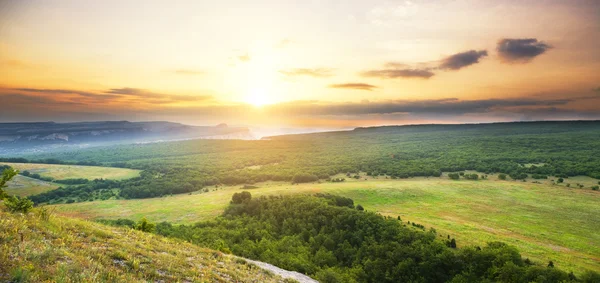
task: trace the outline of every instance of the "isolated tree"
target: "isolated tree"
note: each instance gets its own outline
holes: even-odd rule
[[[507,175],[503,173],[502,173],[498,175],[498,179],[502,180],[506,180],[507,179]]]
[[[362,205],[358,204],[356,207],[356,209],[360,211],[364,211],[364,209]]]
[[[552,260],[550,260],[547,266],[551,268],[555,267],[554,266],[554,264]]]
[[[564,181],[564,179],[562,178],[558,178],[557,182],[559,183],[563,183]]]
[[[3,200],[8,197],[7,193],[3,190],[8,186],[7,184],[14,176],[18,174],[18,170],[16,170],[12,168],[8,168],[4,170],[2,174],[2,178],[0,180],[0,200]]]

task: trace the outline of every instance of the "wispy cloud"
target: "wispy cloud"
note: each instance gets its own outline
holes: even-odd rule
[[[293,76],[308,76],[320,78],[327,77],[331,77],[333,74],[333,69],[327,68],[294,68],[296,69],[281,70],[278,72],[286,76],[292,77]]]
[[[287,47],[293,43],[294,41],[291,40],[287,38],[285,38],[278,42],[275,47],[278,48],[283,48]]]
[[[212,96],[204,95],[199,96],[183,95],[178,95],[155,93],[147,90],[135,88],[115,88],[99,92],[75,90],[63,89],[47,89],[25,88],[13,88],[9,89],[0,89],[0,95],[4,96],[10,94],[42,100],[59,104],[67,103],[71,102],[81,104],[105,104],[134,103],[137,105],[154,105],[170,104],[188,102],[199,102],[213,100]]]
[[[343,84],[335,84],[329,85],[330,88],[349,89],[361,90],[365,90],[370,91],[378,87],[373,85],[364,83],[345,83]]]
[[[204,73],[203,71],[191,69],[178,69],[173,71],[174,74],[183,75],[203,75]]]
[[[246,54],[238,56],[237,58],[242,62],[249,62],[251,59],[250,55],[247,52]]]
[[[480,59],[487,56],[488,52],[485,50],[469,50],[469,51],[458,53],[445,58],[444,58],[439,66],[440,69],[445,70],[458,70],[465,67],[478,63]]]
[[[361,76],[366,77],[391,78],[415,78],[428,79],[436,74],[426,69],[380,69],[378,70],[371,70],[360,73]]]
[[[530,61],[534,58],[544,53],[552,47],[549,45],[534,38],[518,39],[509,39],[505,38],[498,41],[497,46],[497,50],[498,54],[503,62],[508,63],[526,63]]]

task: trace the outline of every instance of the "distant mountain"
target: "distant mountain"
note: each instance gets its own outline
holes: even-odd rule
[[[0,154],[21,153],[58,150],[73,147],[81,147],[116,144],[157,142],[187,139],[254,139],[248,128],[242,127],[230,127],[225,124],[220,124],[216,126],[193,126],[169,122],[139,122],[117,121],[96,122],[58,123],[52,122],[25,123],[0,123]]]

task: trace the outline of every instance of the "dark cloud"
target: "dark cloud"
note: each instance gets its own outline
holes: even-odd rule
[[[366,71],[361,73],[362,76],[367,77],[390,78],[418,78],[427,79],[435,75],[434,73],[429,70],[425,69],[382,69],[380,70],[372,70]]]
[[[351,89],[360,90],[365,90],[370,91],[378,87],[376,86],[364,83],[346,83],[344,84],[333,84],[328,86],[331,88]]]
[[[288,76],[302,76],[323,77],[329,77],[333,75],[332,70],[333,72],[333,69],[327,68],[312,68],[314,69],[306,68],[294,68],[296,69],[282,70],[278,71],[283,75]]]
[[[356,103],[334,103],[326,104],[314,102],[297,102],[280,104],[272,106],[269,110],[276,113],[291,115],[361,115],[402,113],[421,114],[427,114],[435,116],[444,115],[462,115],[470,113],[484,113],[496,110],[513,108],[518,107],[533,107],[564,106],[573,100],[567,99],[545,100],[539,100],[523,98],[519,99],[497,99],[475,100],[461,100],[454,98],[430,100],[388,100],[372,102],[367,101]]]
[[[458,70],[465,67],[478,63],[480,59],[487,56],[488,52],[485,50],[478,50],[480,51],[473,50],[463,52],[452,55],[442,60],[441,64],[440,64],[439,68],[445,70]]]
[[[205,73],[203,71],[188,69],[179,69],[172,72],[179,75],[201,75]]]
[[[498,41],[497,46],[497,51],[502,61],[509,63],[526,63],[528,62],[537,56],[542,54],[552,47],[551,46],[534,38],[529,38],[525,39],[502,39]]]

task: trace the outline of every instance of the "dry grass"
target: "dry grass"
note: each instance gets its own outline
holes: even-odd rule
[[[287,282],[253,265],[212,250],[204,249],[191,244],[129,229],[117,228],[81,220],[58,217],[45,218],[40,213],[40,209],[26,215],[9,213],[5,211],[0,211],[0,282],[19,282],[200,282]]]

